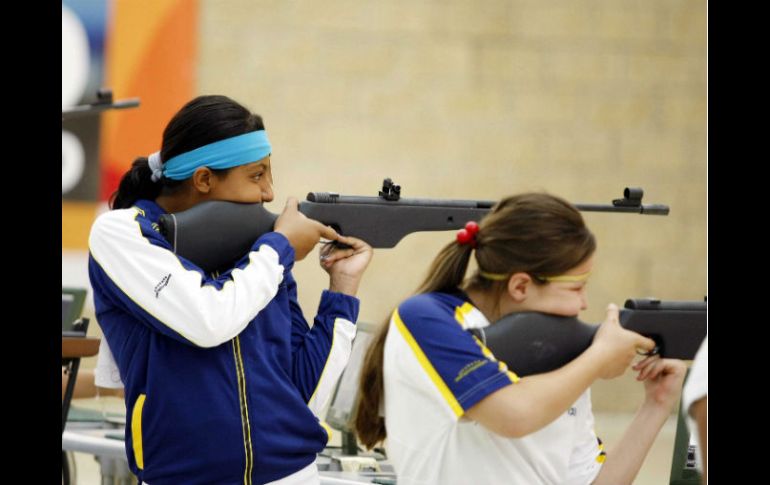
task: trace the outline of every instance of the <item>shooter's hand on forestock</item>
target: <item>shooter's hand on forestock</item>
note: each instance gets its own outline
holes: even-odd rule
[[[295,260],[299,261],[305,258],[308,253],[312,250],[322,237],[328,240],[335,241],[340,237],[334,229],[319,222],[308,218],[303,214],[298,211],[298,200],[293,197],[288,197],[285,209],[275,222],[274,231],[283,234],[289,241],[295,251]]]
[[[655,348],[654,340],[642,336],[635,332],[624,329],[619,322],[619,311],[617,306],[611,303],[607,309],[607,316],[605,320],[600,326],[593,340],[592,347],[599,347],[606,360],[600,377],[604,379],[611,379],[622,375],[637,355],[637,349],[642,349],[649,352]]]

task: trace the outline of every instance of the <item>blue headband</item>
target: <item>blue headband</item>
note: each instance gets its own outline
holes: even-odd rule
[[[204,166],[213,169],[225,169],[258,161],[271,154],[271,146],[264,130],[260,130],[218,141],[173,157],[163,164],[163,177],[175,180],[183,180],[191,177],[196,169]]]

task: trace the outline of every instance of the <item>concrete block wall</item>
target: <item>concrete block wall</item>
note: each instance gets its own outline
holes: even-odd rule
[[[269,207],[278,213],[287,195],[303,198],[308,191],[334,191],[344,194],[375,195],[384,177],[393,177],[407,197],[492,199],[527,190],[545,190],[575,202],[608,203],[630,185],[645,188],[645,202],[671,205],[670,217],[585,214],[600,243],[584,321],[601,322],[607,302],[622,304],[627,297],[655,296],[667,299],[701,299],[707,292],[706,2],[701,0],[585,0],[563,1],[523,0],[356,0],[299,1],[201,0],[198,91],[230,95],[264,117],[274,147],[273,162],[277,200]],[[434,254],[455,236],[449,232],[409,235],[396,249],[377,251],[361,289],[361,321],[382,321],[395,304],[417,287]],[[619,383],[598,383],[594,389],[596,408],[601,411],[631,411],[641,399],[641,387],[629,375]],[[329,281],[312,256],[297,265],[300,299],[309,320],[313,317],[320,293]]]

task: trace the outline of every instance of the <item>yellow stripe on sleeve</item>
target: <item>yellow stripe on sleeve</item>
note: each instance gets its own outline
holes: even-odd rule
[[[393,320],[398,330],[413,352],[420,364],[454,413],[459,419],[465,412],[451,391],[431,363],[401,319],[396,309],[393,314]]]
[[[475,342],[480,348],[482,354],[490,360],[498,363],[498,370],[501,372],[506,374],[512,383],[518,383],[520,379],[518,375],[508,369],[505,363],[496,359],[490,349],[487,347],[474,335],[473,337]]]
[[[465,316],[472,311],[474,307],[468,302],[465,302],[462,306],[456,307],[455,312],[455,319],[464,329]]]
[[[327,423],[323,421],[319,421],[319,424],[323,427],[326,432],[328,437],[327,440],[327,444],[331,441],[333,433],[331,428]]]

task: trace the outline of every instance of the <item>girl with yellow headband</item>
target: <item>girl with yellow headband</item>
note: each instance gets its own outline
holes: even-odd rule
[[[535,192],[505,198],[478,224],[471,222],[438,254],[416,295],[400,304],[369,347],[362,371],[355,427],[361,441],[370,448],[383,441],[396,470],[399,484],[628,484],[632,482],[656,436],[675,403],[686,369],[681,361],[647,357],[633,367],[645,383],[646,398],[637,415],[618,445],[607,453],[594,432],[589,387],[597,378],[615,378],[624,372],[640,349],[651,351],[655,342],[619,326],[617,306],[611,304],[591,346],[573,361],[552,372],[522,377],[497,359],[487,347],[468,330],[486,326],[513,312],[537,312],[573,317],[586,308],[586,285],[592,269],[596,242],[577,209],[561,198]],[[465,278],[471,255],[479,268]]]

